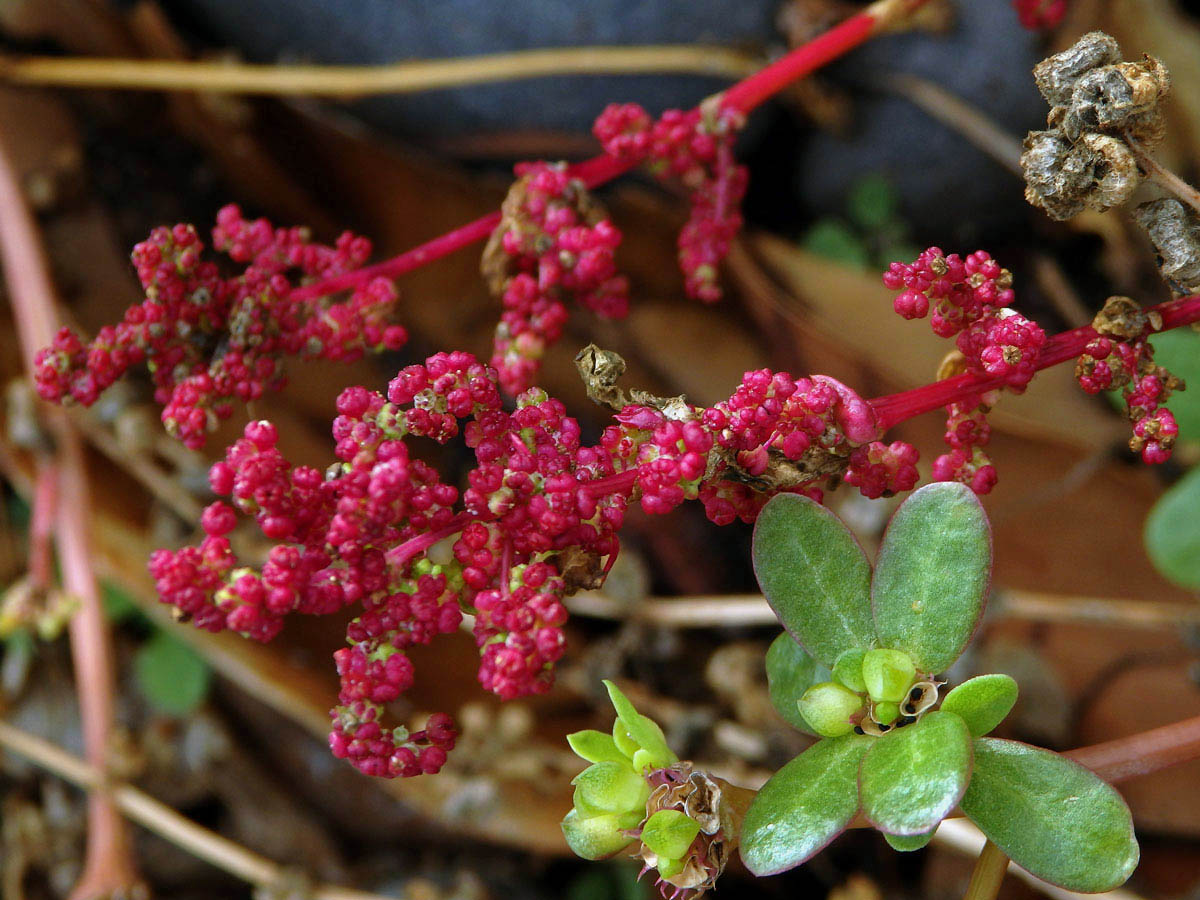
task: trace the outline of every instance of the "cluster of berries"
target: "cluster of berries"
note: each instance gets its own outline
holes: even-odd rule
[[[368,351],[397,350],[408,338],[403,328],[387,321],[398,298],[393,284],[383,278],[367,283],[342,303],[291,301],[295,278],[329,278],[361,266],[370,253],[370,242],[345,232],[332,247],[314,243],[304,228],[274,228],[264,219],[247,221],[235,205],[219,211],[212,244],[245,268],[239,276],[223,278],[215,262],[203,259],[204,245],[193,226],[160,227],[134,249],[132,259],[145,292],[145,301],[128,309],[121,323],[102,327],[89,345],[67,327],[36,358],[36,388],[43,399],[91,404],[130,368],[144,362],[150,369],[165,428],[189,447],[200,448],[219,420],[232,415],[232,400],[251,401],[284,385],[283,356],[352,360]]]
[[[963,258],[956,254],[945,255],[940,248],[930,247],[911,264],[893,262],[882,278],[887,288],[900,291],[894,302],[895,311],[905,319],[924,318],[932,309],[931,326],[936,335],[955,338],[960,355],[942,376],[966,372],[999,382],[1014,393],[1022,393],[1037,370],[1037,361],[1047,337],[1041,327],[1009,308],[1014,298],[1011,274],[981,249]],[[988,493],[996,482],[996,474],[983,449],[989,435],[985,416],[997,397],[994,391],[969,400],[949,404],[946,441],[952,451],[939,457],[934,464],[934,478],[968,483],[977,493]]]
[[[932,476],[935,481],[957,481],[968,485],[978,495],[988,494],[998,481],[997,472],[983,448],[988,444],[991,435],[987,414],[1000,395],[997,390],[947,405],[947,420],[944,439],[951,452],[936,457],[932,467]]]
[[[1128,446],[1148,464],[1163,463],[1170,458],[1179,430],[1172,412],[1163,405],[1173,391],[1184,389],[1183,381],[1153,362],[1153,346],[1148,342],[1148,335],[1161,326],[1127,297],[1111,297],[1092,322],[1097,335],[1076,362],[1076,376],[1082,388],[1089,393],[1126,388],[1122,393],[1133,432]]]
[[[503,312],[496,330],[492,363],[506,392],[516,395],[534,383],[545,348],[559,340],[568,315],[563,301],[572,298],[602,317],[621,318],[628,310],[627,280],[617,274],[614,253],[622,237],[600,206],[591,199],[582,181],[569,175],[565,164],[525,163],[516,167],[518,178],[502,207],[502,218],[483,253],[482,271],[493,293],[502,300]]]
[[[498,374],[465,353],[449,353],[401,370],[383,394],[352,386],[341,393],[333,429],[337,461],[325,471],[290,464],[279,451],[275,427],[254,421],[210,470],[210,485],[220,497],[201,517],[205,536],[197,546],[155,552],[149,565],[161,598],[202,629],[231,629],[258,641],[275,637],[289,613],[329,614],[352,605],[360,609],[335,660],[342,684],[331,739],[334,752],[372,775],[397,776],[437,770],[449,745],[448,727],[428,727],[420,737],[383,725],[385,706],[412,685],[414,670],[405,650],[460,628],[464,613],[473,614],[481,685],[505,699],[547,691],[564,648],[565,594],[601,585],[619,550],[618,535],[628,505],[637,498],[649,513],[664,513],[698,496],[715,522],[752,521],[768,496],[785,490],[815,494],[848,471],[869,496],[913,486],[915,450],[903,444],[883,446],[871,407],[844,385],[824,375],[802,380],[767,370],[748,372],[733,396],[713,407],[627,405],[594,447],[581,444],[579,425],[559,402],[535,387],[520,395],[512,412],[503,407]],[[477,461],[461,491],[408,451],[409,436],[445,443],[460,435]],[[260,570],[239,564],[229,541],[239,512],[252,517],[273,546]]]
[[[608,154],[623,159],[646,160],[656,177],[678,179],[690,191],[691,213],[678,238],[678,257],[688,295],[706,302],[714,302],[722,296],[716,273],[742,223],[740,204],[747,185],[747,170],[736,162],[732,148],[743,118],[738,113],[718,107],[682,111],[669,109],[656,121],[638,104],[610,104],[597,119],[592,130]]]

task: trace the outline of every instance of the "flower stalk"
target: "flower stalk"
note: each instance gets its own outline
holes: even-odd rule
[[[967,373],[909,390],[868,400],[876,415],[881,431],[885,431],[908,419],[1004,386],[1003,378],[986,378]],[[1060,333],[1048,339],[1037,358],[1035,368],[1040,371],[1077,358],[1097,336],[1095,329],[1088,325]],[[1200,294],[1165,302],[1144,311],[1148,314],[1161,316],[1161,327],[1156,331],[1165,331],[1200,321]]]
[[[115,690],[112,648],[95,580],[87,533],[89,502],[82,444],[63,410],[47,406],[42,410],[54,444],[55,464],[58,475],[56,516],[64,588],[80,599],[80,609],[70,622],[70,637],[87,761],[102,772],[106,767],[112,732]],[[36,228],[5,147],[0,141],[0,251],[27,373],[33,377],[33,361],[38,349],[53,339],[56,330],[54,293]],[[72,894],[73,900],[111,896],[128,891],[138,883],[127,827],[107,791],[100,787],[89,795],[87,843],[83,873]],[[45,510],[33,513],[35,520],[42,521]],[[40,491],[38,499],[45,501],[47,495]]]
[[[881,0],[718,95],[721,109],[744,116],[784,88],[853,49],[924,4],[928,0]],[[384,262],[333,278],[317,281],[297,289],[292,295],[295,300],[312,300],[340,291],[356,288],[378,277],[396,278],[488,237],[501,220],[498,210]],[[639,161],[604,154],[570,166],[570,174],[592,189],[616,178],[635,167]]]

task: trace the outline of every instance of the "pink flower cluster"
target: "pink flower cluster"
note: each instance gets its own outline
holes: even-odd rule
[[[568,175],[566,164],[524,163],[515,168],[519,178],[504,205],[502,221],[494,233],[484,257],[484,270],[502,301],[504,311],[496,330],[492,365],[498,370],[503,388],[514,396],[533,384],[546,348],[560,338],[568,315],[563,301],[571,297],[597,314],[609,318],[622,318],[628,310],[627,280],[617,274],[614,255],[622,235],[588,197],[581,181]]]
[[[1153,362],[1153,348],[1146,338],[1146,330],[1134,338],[1127,339],[1101,334],[1087,346],[1077,363],[1076,376],[1082,388],[1092,394],[1124,387],[1123,396],[1133,431],[1129,444],[1132,450],[1140,454],[1145,463],[1154,464],[1166,462],[1171,456],[1178,433],[1178,425],[1172,412],[1162,405],[1180,384],[1179,380]]]
[[[900,291],[894,302],[895,311],[905,319],[922,318],[932,309],[931,326],[936,335],[948,338],[957,335],[956,344],[966,360],[967,370],[979,375],[1003,379],[1007,387],[1019,394],[1034,375],[1037,357],[1045,341],[1045,334],[1039,326],[1007,308],[1014,298],[1011,273],[1001,267],[984,251],[977,251],[962,259],[956,253],[946,257],[940,248],[930,247],[911,264],[893,262],[882,278],[886,287]]]
[[[406,650],[460,628],[464,613],[473,614],[481,685],[505,699],[547,691],[564,648],[565,594],[602,583],[619,550],[618,531],[634,498],[650,513],[666,513],[688,499],[700,498],[714,522],[752,521],[769,495],[788,490],[820,497],[820,488],[848,472],[869,497],[913,486],[916,451],[904,444],[882,445],[872,409],[848,387],[826,376],[799,379],[766,370],[748,372],[731,398],[707,409],[678,404],[625,407],[594,447],[580,443],[580,427],[559,402],[536,388],[520,394],[511,413],[503,407],[498,374],[466,353],[449,353],[400,371],[383,394],[352,386],[340,394],[333,429],[337,462],[325,471],[290,464],[278,449],[275,427],[254,421],[209,472],[212,489],[221,497],[202,514],[203,540],[196,546],[156,551],[149,564],[161,598],[202,629],[235,631],[261,641],[277,635],[289,613],[329,614],[353,605],[360,611],[347,628],[347,646],[335,655],[341,686],[331,737],[333,752],[369,774],[393,777],[436,771],[454,740],[448,720],[438,719],[420,733],[384,726],[385,708],[413,684],[414,671]],[[460,435],[476,460],[461,491],[409,452],[408,437],[424,437],[444,444]],[[260,569],[238,563],[229,540],[239,513],[252,517],[272,545]]]
[[[657,177],[679,179],[690,191],[691,213],[678,238],[678,256],[689,296],[713,303],[722,296],[716,273],[742,223],[740,204],[747,185],[747,170],[736,163],[732,147],[742,120],[738,114],[725,110],[668,110],[656,121],[638,104],[610,104],[597,119],[592,130],[608,154],[626,159],[646,160]]]
[[[944,439],[951,451],[936,458],[931,469],[934,481],[957,481],[968,485],[976,494],[983,495],[989,493],[998,481],[997,473],[983,447],[990,441],[990,427],[986,415],[998,398],[998,392],[991,392],[968,401],[952,403],[946,407],[948,415]]]
[[[896,493],[911,490],[917,483],[919,476],[916,466],[919,456],[917,449],[907,442],[897,441],[887,445],[880,441],[875,441],[855,449],[850,456],[850,464],[844,476],[845,482],[859,488],[860,492],[869,499],[892,496]]]
[[[982,377],[1000,380],[1007,389],[1020,394],[1033,377],[1046,337],[1040,326],[1008,308],[1014,299],[1011,274],[982,250],[961,258],[958,254],[945,255],[940,248],[930,247],[911,264],[893,262],[882,278],[887,288],[900,291],[894,302],[895,311],[905,319],[923,318],[932,311],[931,326],[936,335],[956,338],[956,345],[963,358],[962,370]],[[978,493],[988,493],[996,482],[996,472],[982,449],[989,436],[985,417],[995,397],[980,397],[974,405],[962,402],[949,405],[946,440],[952,451],[934,462],[934,479],[962,481]]]
[[[239,276],[222,277],[216,264],[203,258],[204,245],[192,226],[160,227],[134,249],[132,259],[145,292],[145,301],[128,309],[121,323],[102,327],[89,345],[67,327],[36,358],[36,387],[42,398],[58,402],[70,399],[88,406],[131,367],[144,362],[150,369],[165,428],[191,448],[199,448],[219,420],[231,416],[234,400],[249,401],[284,385],[283,356],[352,360],[366,352],[400,348],[407,339],[404,329],[387,321],[397,299],[395,287],[387,280],[372,281],[341,303],[297,303],[289,300],[294,278],[327,278],[359,267],[371,252],[368,240],[344,233],[332,248],[314,243],[304,228],[275,229],[265,220],[245,221],[236,205],[219,211],[212,244],[246,267]]]
[[[691,407],[688,421],[669,420],[663,412],[645,407],[627,407],[617,418],[622,426],[608,428],[601,443],[620,460],[636,452],[637,480],[643,510],[654,513],[667,512],[686,499],[699,498],[713,523],[753,522],[766,499],[780,490],[798,492],[820,499],[823,485],[845,472],[856,449],[880,436],[872,408],[851,389],[826,375],[800,379],[765,369],[748,372],[731,397],[707,409]],[[886,489],[898,489],[907,472]]]
[[[1012,4],[1016,11],[1021,25],[1029,30],[1045,30],[1054,28],[1061,22],[1065,15],[1068,7],[1068,0],[1012,0]]]

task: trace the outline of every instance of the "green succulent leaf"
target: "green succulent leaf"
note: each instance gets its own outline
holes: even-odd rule
[[[923,834],[936,826],[960,801],[971,777],[972,751],[970,734],[963,720],[951,713],[933,711],[911,726],[893,730],[877,739],[862,761],[859,782],[864,815],[882,831],[903,837]]]
[[[773,641],[766,655],[766,665],[769,693],[772,704],[781,717],[795,728],[810,734],[816,733],[798,710],[798,702],[813,684],[825,679],[826,673],[788,633],[784,632]]]
[[[614,738],[609,734],[595,730],[589,729],[567,735],[567,741],[573,751],[579,756],[589,762],[596,763],[608,761],[617,762],[628,764],[629,757],[624,754],[616,745]]]
[[[584,818],[573,808],[561,822],[561,828],[568,845],[575,854],[585,859],[598,860],[613,856],[629,845],[633,839],[622,833],[626,829],[636,827],[643,813],[621,816],[605,814]]]
[[[848,650],[841,654],[836,661],[832,669],[833,680],[858,693],[865,693],[867,689],[863,674],[863,661],[867,652],[866,648],[861,647]]]
[[[778,494],[765,505],[757,520],[753,537],[753,561],[757,578],[767,600],[785,628],[821,665],[832,666],[844,650],[874,645],[875,633],[869,607],[870,565],[850,530],[830,511],[809,498],[793,494]]]
[[[784,871],[803,863],[824,847],[847,827],[859,809],[857,775],[860,762],[874,739],[865,736],[849,735],[841,738],[821,740],[793,759],[771,777],[758,793],[748,811],[742,827],[740,853],[748,869],[759,877]]]
[[[876,562],[871,598],[880,645],[908,652],[920,672],[935,673],[947,669],[963,651],[982,612],[991,569],[991,535],[986,516],[975,494],[966,486],[952,481],[927,485],[913,493],[897,510],[885,533]]]
[[[1137,865],[1139,853],[1129,809],[1117,791],[1085,767],[1050,751],[1009,740],[983,738],[975,740],[975,767],[973,779],[961,802],[962,811],[1013,861],[1040,878],[1073,891],[1093,893],[1110,890],[1124,883]]]
[[[678,760],[667,744],[661,728],[651,719],[637,712],[630,701],[613,682],[606,680],[604,682],[620,722],[624,726],[629,738],[641,749],[646,751],[645,759],[651,766],[660,767],[672,764]],[[628,752],[614,730],[614,735],[618,748],[632,757],[636,751]]]
[[[940,710],[954,713],[963,719],[974,738],[981,737],[996,728],[1010,712],[1017,699],[1018,693],[1017,681],[1005,674],[989,674],[972,678],[951,690],[942,701]]]
[[[1163,576],[1182,586],[1193,590],[1200,589],[1200,517],[1195,513],[1200,507],[1200,466],[1197,466],[1162,495],[1151,510],[1145,524],[1143,539],[1146,551],[1155,567]]]
[[[649,788],[644,778],[632,768],[628,759],[620,762],[611,761],[599,762],[588,767],[573,779],[576,805],[586,812],[620,813],[643,808],[649,795]]]
[[[641,748],[637,743],[630,735],[623,722],[618,718],[614,720],[612,735],[615,745],[622,754],[627,758],[631,759]]]
[[[183,717],[195,712],[207,695],[211,679],[211,671],[206,661],[187,644],[165,632],[159,632],[140,646],[134,659],[134,673],[139,688],[152,708],[166,715]]]
[[[648,819],[642,830],[641,841],[658,856],[670,859],[678,859],[683,857],[700,831],[700,823],[680,811],[672,809],[664,809],[656,812]]]
[[[885,833],[883,835],[888,844],[894,849],[901,852],[912,852],[923,848],[931,841],[936,830],[936,828],[922,834],[907,836],[896,835]]]

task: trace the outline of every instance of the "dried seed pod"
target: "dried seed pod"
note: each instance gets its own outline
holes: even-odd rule
[[[1074,147],[1059,130],[1029,132],[1024,142],[1024,150],[1020,162],[1026,184],[1025,197],[1028,202],[1045,210],[1050,217],[1059,221],[1067,220],[1083,211],[1086,205],[1083,200],[1093,179],[1093,171],[1085,156],[1074,152]]]
[[[1129,297],[1115,295],[1108,298],[1101,310],[1097,312],[1091,324],[1094,330],[1100,335],[1126,341],[1131,341],[1143,336],[1149,321],[1147,315],[1137,303]],[[1142,204],[1148,206],[1153,204]]]
[[[1072,143],[1058,130],[1030,132],[1025,141],[1021,162],[1026,184],[1025,196],[1028,202],[1043,209],[1055,220],[1069,219],[1087,207],[1102,211],[1125,202],[1132,196],[1142,177],[1134,156],[1125,143],[1116,138],[1095,132],[1086,132],[1078,143]]]
[[[1088,206],[1102,212],[1128,201],[1140,183],[1142,175],[1132,152],[1124,142],[1108,135],[1097,133],[1083,134],[1080,144],[1092,155],[1089,160],[1095,179],[1092,188],[1083,199]]]
[[[1161,273],[1173,290],[1180,293],[1200,292],[1200,219],[1178,200],[1165,198],[1142,204],[1134,211],[1135,219],[1147,232],[1159,256]]]
[[[1161,141],[1166,129],[1159,105],[1170,89],[1170,75],[1160,61],[1146,55],[1143,62],[1123,62],[1094,69],[1083,74],[1075,83],[1067,109],[1062,118],[1062,132],[1074,142],[1087,132],[1119,133],[1128,130],[1136,132],[1134,136],[1142,143],[1153,145]]]
[[[1099,67],[1121,62],[1121,51],[1116,40],[1105,32],[1095,31],[1083,36],[1071,47],[1040,62],[1033,71],[1037,87],[1052,107],[1068,105],[1076,83],[1083,74]]]
[[[919,681],[912,686],[900,709],[902,714],[907,717],[914,717],[919,716],[938,702],[939,694],[939,682],[933,680]]]

